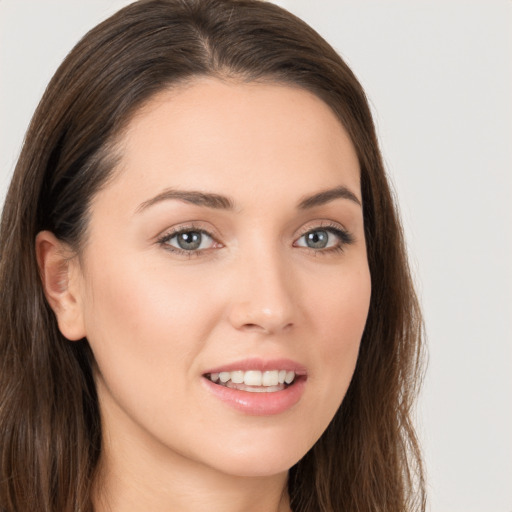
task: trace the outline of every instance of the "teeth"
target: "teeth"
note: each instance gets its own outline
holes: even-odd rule
[[[288,371],[286,374],[285,378],[285,382],[286,384],[290,384],[294,380],[295,376],[295,373],[292,371]]]
[[[244,372],[242,371],[233,371],[235,372],[231,372],[231,376],[230,380],[234,383],[240,384],[244,382]]]
[[[274,370],[261,372],[257,370],[239,371],[213,373],[208,376],[211,381],[223,384],[229,383],[234,384],[242,384],[246,386],[261,387],[261,386],[269,388],[285,384],[291,384],[295,378],[295,372],[283,370]]]
[[[247,371],[244,375],[244,381],[243,381],[245,385],[254,386],[261,386],[262,384],[262,372],[260,371]]]
[[[265,371],[262,376],[262,382],[263,386],[275,386],[279,383],[278,378],[278,374],[280,373],[276,370],[272,371]]]
[[[230,380],[231,376],[230,372],[220,372],[219,374],[219,378],[222,383],[225,383]]]

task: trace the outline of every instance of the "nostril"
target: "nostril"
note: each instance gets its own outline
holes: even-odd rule
[[[253,323],[247,323],[240,326],[241,329],[249,331],[254,331],[267,333],[269,334],[273,332],[282,331],[286,331],[293,327],[293,323],[288,323],[281,328],[273,326],[261,324]]]
[[[256,324],[252,323],[247,323],[242,326],[242,328],[249,330],[262,330],[264,329],[260,326]]]

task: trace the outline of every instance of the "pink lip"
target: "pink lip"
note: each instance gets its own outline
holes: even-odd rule
[[[260,416],[280,414],[293,407],[300,399],[303,393],[307,377],[301,376],[296,378],[293,384],[281,391],[256,393],[238,390],[219,385],[214,383],[205,377],[202,378],[202,382],[211,393],[229,406],[246,414]]]
[[[307,372],[305,366],[288,359],[278,359],[266,360],[259,358],[251,358],[210,369],[204,372],[204,375],[212,373],[228,372],[240,370],[242,371],[257,370],[261,371],[280,370],[293,371],[298,375],[306,375]]]
[[[249,415],[262,416],[280,414],[290,409],[298,403],[305,389],[307,379],[305,367],[293,361],[285,359],[266,360],[254,358],[232,363],[209,370],[203,375],[202,381],[206,389],[228,406]],[[244,371],[253,370],[265,371],[278,370],[294,371],[296,375],[295,382],[281,391],[256,393],[229,388],[214,383],[205,377],[206,374],[240,370]]]

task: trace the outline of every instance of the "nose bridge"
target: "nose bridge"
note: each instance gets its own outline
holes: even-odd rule
[[[291,326],[295,321],[295,307],[293,293],[293,280],[291,268],[282,249],[273,244],[262,244],[252,245],[251,251],[241,252],[238,258],[236,275],[238,292],[231,308],[231,321],[236,328],[247,328],[259,330],[269,333],[274,333]]]

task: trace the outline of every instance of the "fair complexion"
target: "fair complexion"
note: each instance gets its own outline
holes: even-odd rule
[[[69,258],[66,248],[48,232],[38,234],[38,255],[48,300],[56,313],[61,332],[72,341],[87,336],[97,363],[96,380],[101,411],[104,441],[95,497],[97,511],[123,512],[288,511],[287,472],[317,441],[337,410],[351,380],[368,311],[371,289],[364,234],[358,160],[348,135],[329,107],[310,92],[277,84],[224,82],[205,78],[156,96],[132,119],[120,142],[121,158],[112,180],[92,200],[86,245],[79,256]],[[269,371],[266,393],[259,393],[266,386],[240,383],[237,370]],[[286,369],[292,384],[273,382]],[[223,386],[216,372],[232,379]]]

